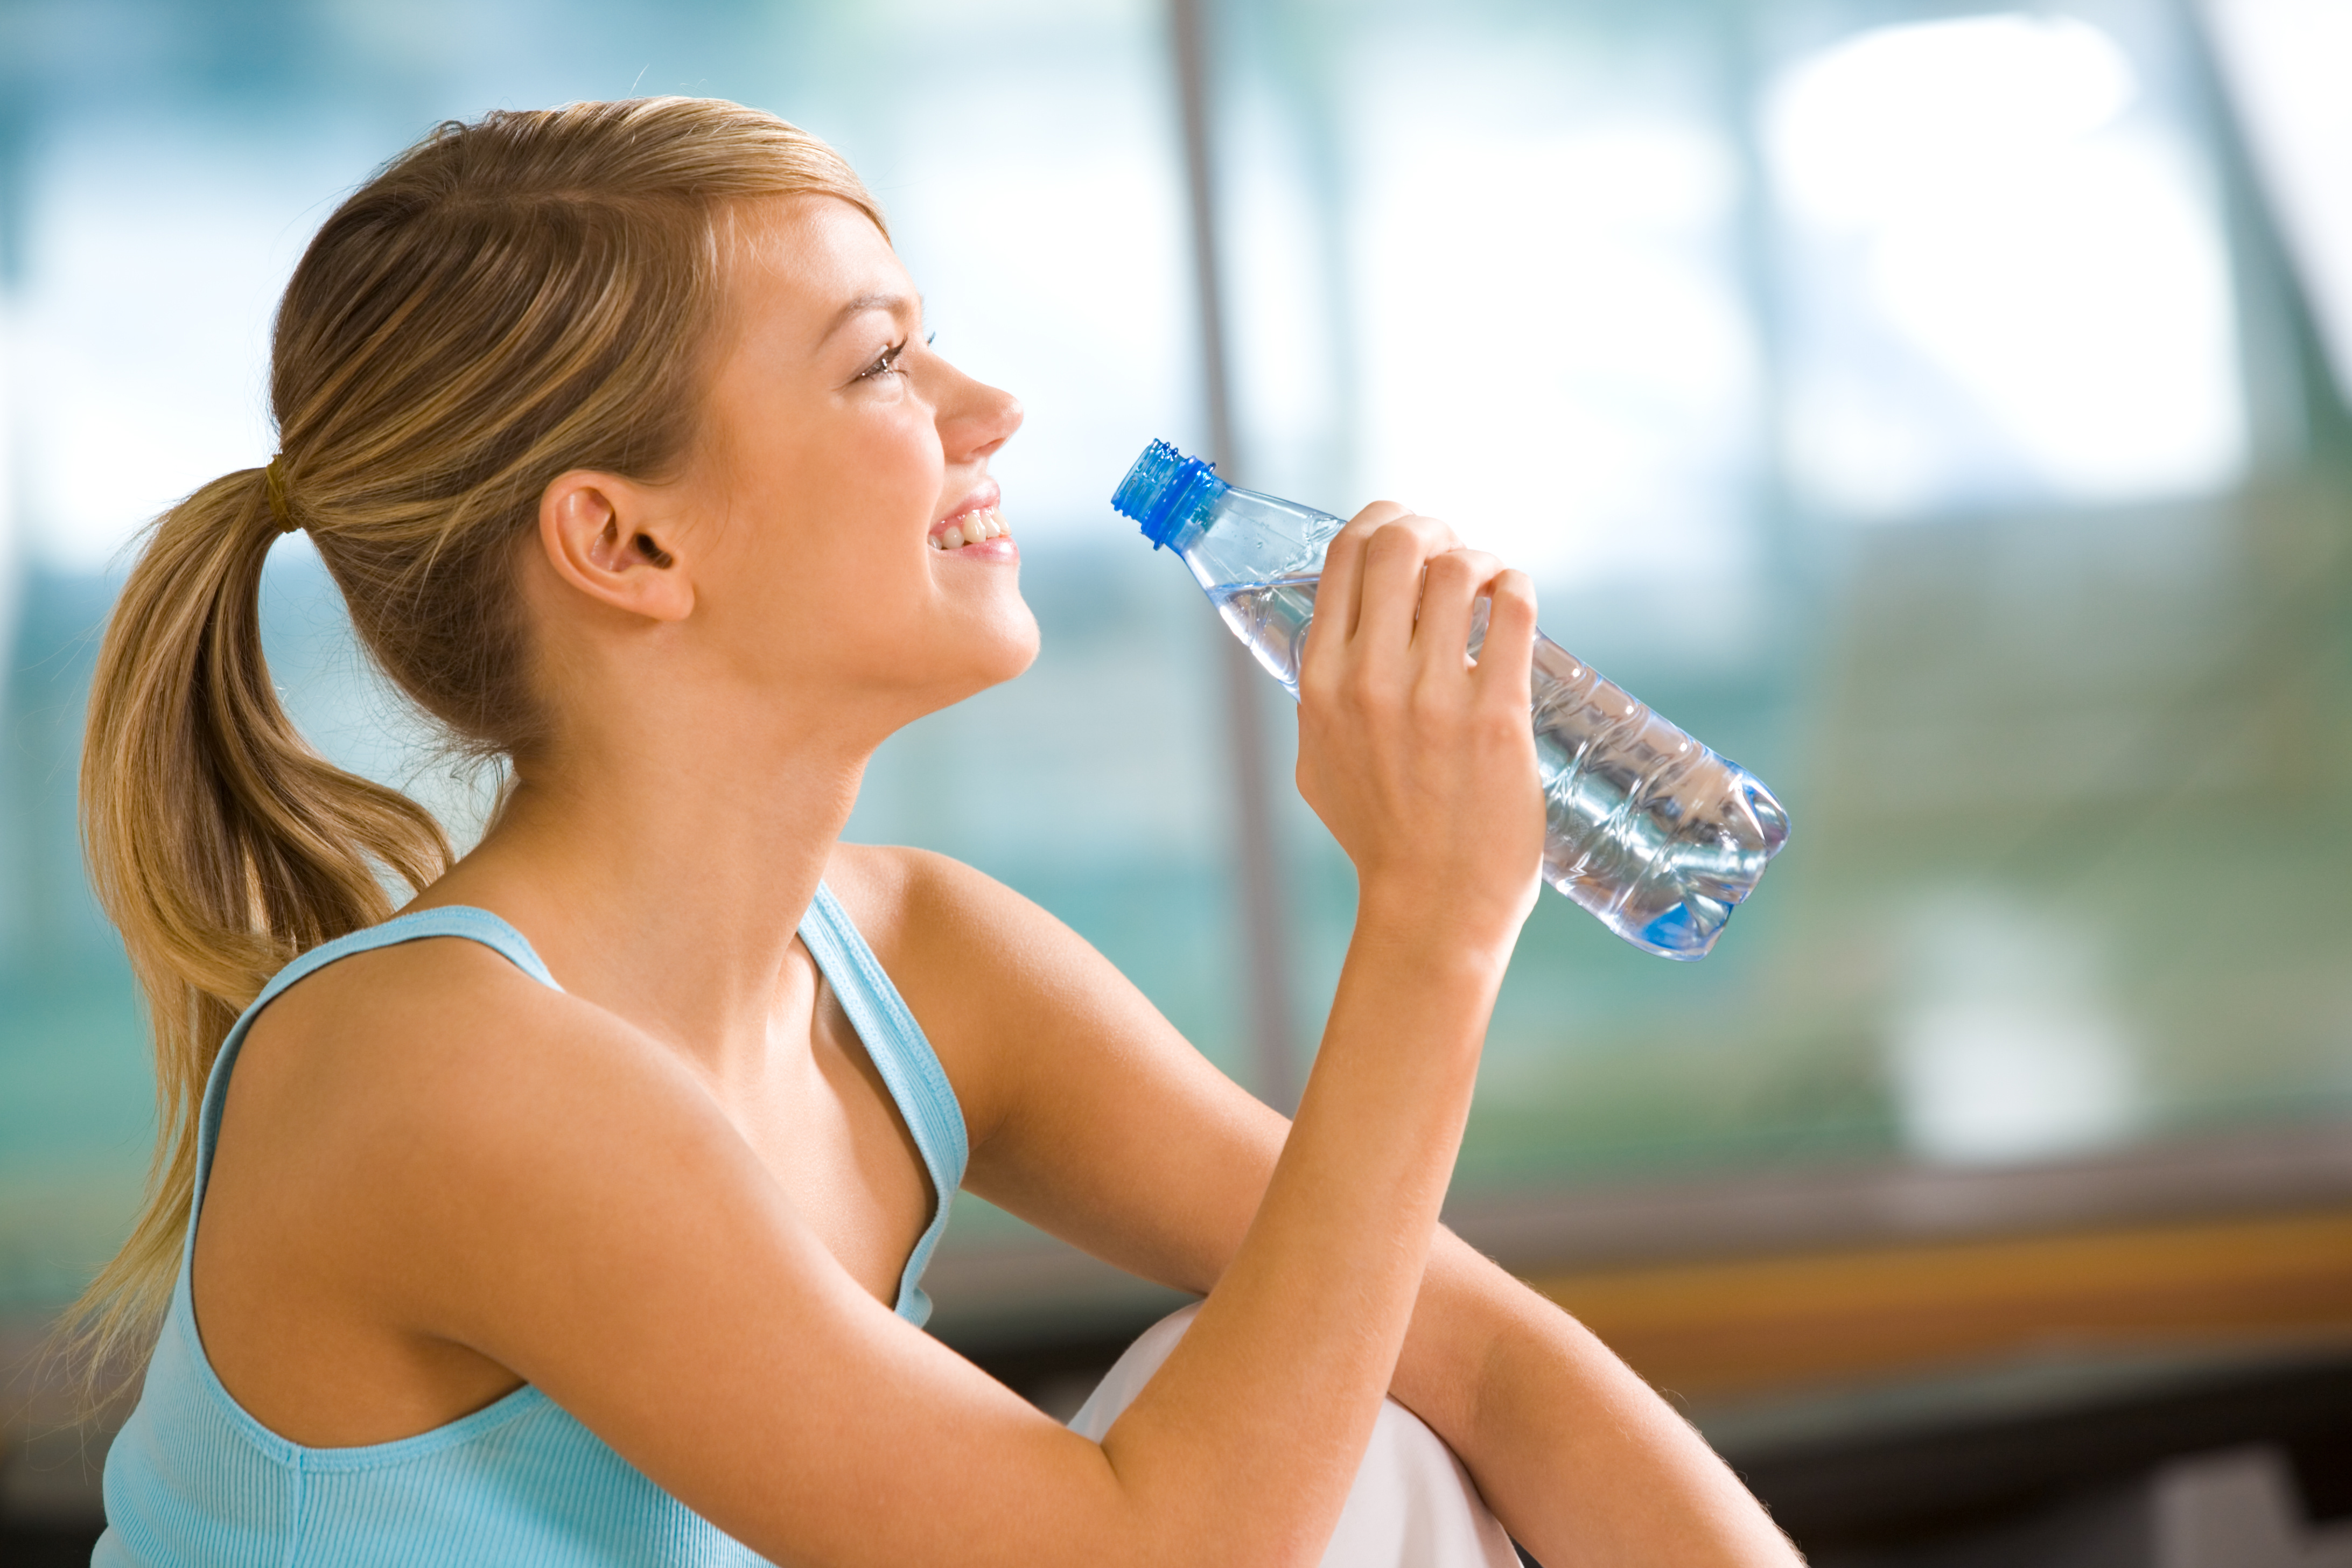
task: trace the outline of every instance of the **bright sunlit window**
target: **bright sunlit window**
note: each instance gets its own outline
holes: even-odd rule
[[[2221,63],[2230,79],[2233,109],[2242,121],[2328,347],[2338,386],[2352,391],[2352,7],[2336,0],[2213,0],[2207,5]]]
[[[1361,178],[1348,245],[1361,268],[1353,329],[1363,375],[1360,464],[1370,490],[1447,514],[1470,539],[1527,566],[1547,588],[1673,581],[1681,591],[1749,570],[1758,358],[1736,253],[1739,162],[1686,60],[1673,73],[1634,55],[1616,71],[1510,37],[1463,44],[1402,33],[1367,48],[1350,133]]]
[[[1879,518],[2040,498],[2102,503],[2213,489],[2237,474],[2246,447],[2228,264],[2208,171],[2169,103],[2107,31],[2063,16],[2012,14],[1885,27],[1858,35],[1790,68],[1769,94],[1763,133],[1798,265],[1788,430],[1791,468],[1808,497],[1833,512]]]

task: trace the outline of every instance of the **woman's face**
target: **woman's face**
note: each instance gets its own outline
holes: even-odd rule
[[[781,681],[840,695],[888,729],[1022,672],[1036,654],[1037,627],[1018,590],[1018,550],[1004,526],[989,460],[1023,420],[1014,397],[968,378],[926,345],[920,300],[900,260],[868,217],[845,201],[801,195],[751,205],[740,215],[705,426],[678,493],[697,560],[694,614],[740,676],[769,690]]]

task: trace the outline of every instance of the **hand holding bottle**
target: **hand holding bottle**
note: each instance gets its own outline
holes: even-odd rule
[[[1540,888],[1546,807],[1528,714],[1536,610],[1531,582],[1488,553],[1464,549],[1444,524],[1386,501],[1366,509],[1331,541],[1300,663],[1299,789],[1359,869],[1360,922],[1402,921],[1419,932],[1440,921],[1498,959],[1506,956]],[[1475,663],[1468,655],[1474,612],[1481,599],[1492,604],[1483,647]]]

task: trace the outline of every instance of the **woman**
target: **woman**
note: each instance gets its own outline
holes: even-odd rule
[[[280,455],[202,489],[158,523],[110,626],[92,704],[83,792],[90,862],[152,1006],[165,1115],[154,1190],[133,1239],[89,1299],[101,1336],[155,1338],[142,1402],[110,1457],[104,1563],[1313,1563],[1391,1389],[1453,1447],[1509,1529],[1551,1563],[1789,1563],[1765,1516],[1690,1430],[1578,1326],[1436,1227],[1490,1004],[1536,888],[1542,816],[1526,714],[1533,605],[1525,579],[1388,503],[1359,515],[1332,552],[1302,682],[1300,786],[1360,869],[1359,922],[1315,1072],[1291,1126],[1223,1080],[1082,941],[1005,889],[939,857],[838,843],[866,758],[898,726],[1024,669],[1036,646],[988,465],[1021,413],[927,349],[916,295],[867,194],[830,149],[768,115],[715,101],[582,104],[444,127],[343,204],[308,249],[278,316],[271,390]],[[1208,1296],[1190,1331],[1097,1442],[1059,1426],[920,1331],[919,1273],[958,1183],[1130,1269]],[[261,664],[256,593],[274,539],[309,531],[373,658],[466,747],[510,760],[512,786],[484,842],[458,862],[418,806],[325,764],[290,730]],[[1461,657],[1474,601],[1494,605],[1484,659]],[[419,891],[392,920],[381,871]]]

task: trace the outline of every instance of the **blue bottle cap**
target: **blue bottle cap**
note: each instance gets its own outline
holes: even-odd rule
[[[1114,510],[1139,523],[1143,533],[1158,548],[1171,543],[1187,525],[1205,515],[1229,488],[1212,465],[1186,456],[1164,439],[1151,442],[1126,476],[1111,500]]]

